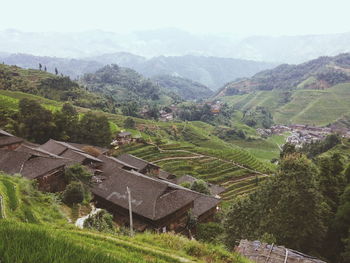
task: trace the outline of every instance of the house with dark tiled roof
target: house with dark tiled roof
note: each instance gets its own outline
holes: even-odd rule
[[[77,147],[76,148],[77,144],[74,145],[70,143],[59,141],[54,140],[50,139],[49,141],[39,147],[39,149],[60,156],[64,158],[71,159],[80,164],[84,165],[93,170],[95,169],[99,169],[102,164],[101,160],[85,152],[81,149]]]
[[[0,129],[0,149],[6,149],[13,150],[20,146],[24,140],[9,133],[5,131]]]
[[[20,174],[24,177],[28,179],[33,179],[37,180],[38,184],[38,188],[43,191],[54,192],[60,191],[64,190],[66,183],[65,179],[64,174],[65,167],[76,163],[72,160],[59,157],[44,156],[40,153],[26,151],[22,151],[16,150],[16,151],[0,149],[0,170],[6,173],[11,174]]]
[[[118,155],[117,159],[132,166],[137,168],[139,173],[146,174],[158,175],[160,172],[160,167],[155,164],[152,163],[129,154],[123,154],[119,156]]]
[[[104,166],[103,173],[104,178],[99,182],[94,184],[92,190],[98,207],[103,207],[112,213],[119,224],[128,224],[128,207],[127,186],[131,192],[131,202],[135,228],[141,231],[148,229],[153,229],[161,231],[173,231],[180,232],[184,230],[188,221],[189,210],[202,222],[210,219],[215,213],[220,200],[216,198],[195,192],[167,181],[145,175],[133,170],[127,171],[121,168],[109,166]]]

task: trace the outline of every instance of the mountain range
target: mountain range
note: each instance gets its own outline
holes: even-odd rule
[[[124,52],[115,53],[81,59],[62,58],[43,56],[37,56],[25,54],[0,54],[0,61],[10,65],[15,65],[26,68],[32,68],[37,69],[40,63],[47,68],[48,72],[55,72],[56,67],[59,72],[74,78],[79,77],[86,73],[92,73],[106,65],[113,64],[117,64],[123,67],[127,67],[135,70],[147,77],[152,77],[160,75],[171,75],[188,79],[201,83],[214,90],[218,89],[228,82],[238,78],[249,77],[258,72],[265,69],[271,68],[277,64],[246,60],[226,58],[199,56],[181,56],[171,57],[161,56],[148,59],[144,57]]]
[[[125,34],[96,30],[81,32],[69,32],[65,33],[53,32],[24,32],[13,29],[4,30],[0,32],[0,51],[10,53],[26,53],[41,56],[54,56],[70,58],[84,58],[108,53],[127,52],[147,57],[168,56],[177,56],[192,55],[234,58],[281,63],[300,63],[324,55],[331,56],[341,53],[350,51],[350,33],[315,35],[285,36],[260,36],[240,37],[229,35],[199,35],[172,28],[166,28],[157,30],[132,32]]]

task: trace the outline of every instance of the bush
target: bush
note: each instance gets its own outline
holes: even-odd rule
[[[206,242],[210,242],[212,243],[218,241],[218,237],[224,233],[224,229],[222,225],[223,224],[218,223],[210,222],[209,223],[201,224],[200,223],[197,227],[197,238],[199,241]]]
[[[79,164],[74,164],[76,165],[69,166],[69,167],[65,169],[65,176],[68,182],[75,181],[80,181],[88,184],[92,176],[92,173],[89,172],[86,167],[83,166]]]
[[[208,195],[210,195],[210,191],[206,182],[202,180],[197,180],[193,182],[191,186],[191,190]]]
[[[100,210],[94,214],[90,215],[84,222],[84,228],[92,229],[103,232],[108,232],[113,230],[113,216],[110,214],[105,210]]]
[[[70,205],[83,202],[84,200],[85,193],[83,185],[79,182],[73,182],[68,185],[63,193],[62,197],[62,201],[67,204]]]
[[[128,117],[124,122],[124,128],[131,129],[135,129],[136,124],[134,120],[132,118]]]

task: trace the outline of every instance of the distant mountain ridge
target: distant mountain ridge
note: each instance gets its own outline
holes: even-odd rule
[[[133,69],[147,77],[152,77],[160,75],[176,75],[183,78],[192,80],[203,84],[214,90],[222,86],[227,82],[237,78],[245,77],[249,77],[262,70],[275,66],[276,64],[236,59],[199,56],[186,56],[170,57],[162,56],[149,59],[129,53],[123,52],[109,54],[81,59],[75,59],[51,57],[43,57],[25,54],[8,54],[0,55],[0,60],[7,64],[20,66],[20,67],[37,69],[40,62],[43,66],[47,66],[48,71],[53,73],[56,67],[59,72],[69,76],[74,79],[86,73],[92,73],[106,65],[111,64],[116,64]]]

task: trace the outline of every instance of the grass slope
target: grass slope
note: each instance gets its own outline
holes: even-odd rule
[[[19,177],[0,174],[0,194],[2,198],[0,213],[0,261],[4,263],[31,263],[44,262],[59,263],[94,262],[108,263],[113,262],[196,262],[232,262],[243,263],[247,261],[221,247],[188,240],[184,237],[170,234],[153,234],[149,233],[139,234],[132,238],[121,235],[100,233],[77,229],[73,225],[69,225],[60,212],[59,205],[51,195],[38,192],[30,181]]]

